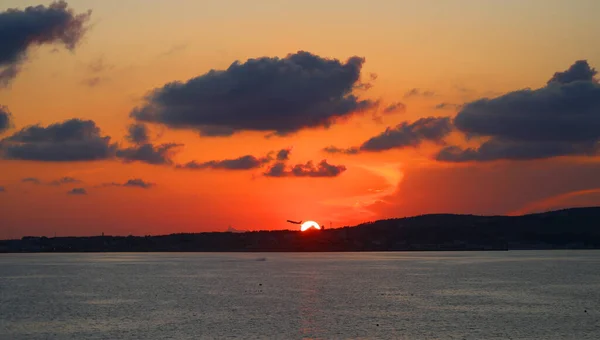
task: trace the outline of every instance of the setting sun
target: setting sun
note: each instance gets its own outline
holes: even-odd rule
[[[320,225],[314,221],[305,221],[301,226],[301,231],[305,231],[311,228],[320,229],[321,229]]]

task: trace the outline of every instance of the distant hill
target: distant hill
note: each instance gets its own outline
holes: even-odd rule
[[[288,230],[278,231],[261,231],[240,233],[226,232],[215,232],[191,234],[175,234],[160,236],[126,236],[62,237],[55,238],[37,237],[25,237],[19,240],[0,241],[0,252],[160,252],[173,251],[205,252],[274,251],[282,252],[301,251],[399,251],[422,250],[500,250],[523,249],[600,249],[600,207],[568,209],[520,216],[487,216],[444,214],[435,214],[375,221],[351,227],[301,232]]]

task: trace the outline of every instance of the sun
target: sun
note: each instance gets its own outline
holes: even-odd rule
[[[312,228],[319,229],[321,229],[320,225],[314,221],[305,221],[301,226],[301,231],[305,231]]]

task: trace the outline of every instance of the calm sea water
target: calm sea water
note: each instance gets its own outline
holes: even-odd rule
[[[506,252],[323,253],[293,254],[272,253],[180,254],[0,254],[0,339],[360,339],[600,339],[600,251],[511,251]]]

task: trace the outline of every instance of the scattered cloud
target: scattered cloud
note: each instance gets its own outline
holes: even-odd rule
[[[544,87],[535,90],[527,89],[514,91],[492,99],[484,98],[466,104],[458,113],[454,120],[456,128],[470,138],[475,137],[486,138],[478,147],[465,149],[457,146],[449,146],[442,149],[436,158],[441,161],[454,162],[477,161],[490,161],[502,159],[515,160],[526,160],[578,155],[583,156],[596,155],[599,149],[600,137],[600,84],[593,78],[597,71],[588,65],[587,61],[581,60],[576,62],[566,71],[556,72]]]
[[[276,159],[278,161],[285,161],[289,160],[289,156],[291,152],[291,149],[287,148],[289,149],[282,149],[277,152]]]
[[[431,97],[435,96],[436,92],[429,90],[424,90],[417,88],[412,88],[404,94],[404,98],[419,97]]]
[[[11,113],[6,106],[1,106],[0,104],[0,134],[6,131],[11,127],[12,123],[12,117]]]
[[[438,110],[458,110],[462,108],[464,106],[461,104],[457,104],[451,103],[444,102],[437,104],[434,108]]]
[[[41,182],[38,178],[32,177],[29,177],[21,179],[21,182],[26,183],[30,183],[39,185]]]
[[[49,184],[52,185],[57,186],[69,184],[81,183],[81,181],[73,177],[66,176],[56,180],[51,181]]]
[[[0,152],[4,159],[54,162],[71,161],[91,161],[112,158],[118,145],[110,143],[110,136],[101,136],[101,131],[92,120],[71,119],[60,123],[55,123],[45,127],[38,125],[29,126],[0,141]]]
[[[65,1],[56,1],[47,6],[41,5],[27,7],[23,10],[19,9],[10,9],[0,12],[0,85],[7,86],[18,74],[22,65],[26,60],[29,49],[34,46],[49,44],[61,44],[69,50],[74,50],[84,35],[87,29],[86,25],[91,15],[91,11],[80,14],[75,14]]]
[[[114,65],[108,64],[104,58],[100,57],[101,58],[96,59],[87,65],[87,71],[88,75],[83,81],[83,83],[90,87],[94,87],[98,85],[102,82],[108,79],[105,75],[106,73],[114,68]]]
[[[145,124],[135,123],[128,126],[128,134],[126,138],[131,142],[137,144],[144,144],[150,141],[148,128]]]
[[[331,146],[324,148],[323,151],[330,153],[357,154],[360,152],[378,152],[393,149],[399,149],[409,147],[417,147],[425,141],[439,143],[443,143],[443,139],[452,131],[452,125],[450,117],[425,117],[411,123],[404,122],[394,127],[389,127],[382,133],[369,139],[358,147],[342,148]]]
[[[400,102],[394,102],[385,107],[382,112],[384,114],[390,114],[404,112],[406,111],[406,105]]]
[[[67,194],[72,195],[87,195],[87,192],[85,188],[74,188],[67,192]]]
[[[172,143],[168,143],[157,145],[146,143],[127,148],[118,149],[116,152],[116,156],[126,162],[140,162],[157,165],[169,165],[173,164],[173,157],[184,144]]]
[[[304,164],[298,164],[288,168],[286,166],[284,162],[276,162],[263,174],[268,177],[336,177],[342,174],[347,168],[343,165],[334,165],[330,164],[325,160],[323,160],[315,166],[311,160]]]
[[[357,154],[361,151],[359,147],[341,148],[333,146],[329,146],[322,149],[327,153],[334,154],[347,154],[352,155]]]
[[[118,183],[114,182],[108,183],[103,184],[104,187],[109,186],[128,187],[137,188],[149,189],[155,186],[157,184],[149,182],[148,182],[138,178],[134,178],[136,179],[130,179],[124,183]]]
[[[208,169],[231,170],[247,170],[259,168],[270,161],[272,160],[266,157],[260,158],[250,155],[246,155],[234,159],[214,160],[209,161],[201,163],[194,161],[189,162],[183,165],[177,165],[177,168],[184,169],[190,169],[195,170]]]
[[[365,59],[355,56],[344,62],[334,59],[323,58],[308,52],[301,51],[282,58],[274,57],[265,57],[249,60],[243,63],[236,61],[225,70],[213,70],[184,82],[173,82],[152,91],[146,96],[144,105],[134,109],[130,115],[138,121],[157,123],[173,128],[195,129],[205,136],[228,136],[241,131],[261,131],[284,135],[308,128],[327,128],[339,120],[375,106],[373,101],[360,99],[351,92],[360,81],[361,71]]]

